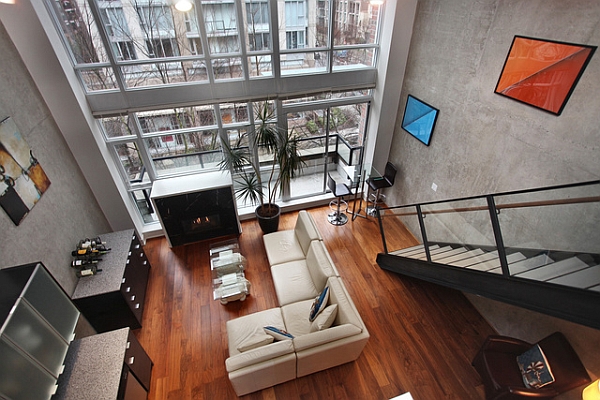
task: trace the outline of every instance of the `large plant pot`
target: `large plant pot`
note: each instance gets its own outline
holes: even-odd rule
[[[262,231],[266,234],[274,232],[278,230],[279,221],[280,217],[280,207],[275,204],[270,204],[265,207],[261,206],[256,208],[255,213]]]

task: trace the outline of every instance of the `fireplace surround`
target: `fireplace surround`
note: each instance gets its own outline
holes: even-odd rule
[[[165,235],[171,247],[183,245],[204,240],[238,235],[242,232],[235,201],[231,176],[227,171],[217,171],[207,173],[158,180],[153,183],[151,195],[151,200],[158,215]]]

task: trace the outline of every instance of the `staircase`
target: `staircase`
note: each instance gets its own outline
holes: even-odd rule
[[[377,256],[378,265],[384,269],[533,310],[574,322],[600,329],[600,181],[579,184],[403,206],[378,208],[377,213],[385,251]],[[394,236],[403,228],[408,230],[420,244],[388,251],[394,244]]]

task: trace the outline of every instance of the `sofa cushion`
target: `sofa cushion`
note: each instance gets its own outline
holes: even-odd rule
[[[313,299],[318,296],[323,287],[317,288],[314,284],[313,280],[304,260],[299,260],[271,266],[271,273],[278,300],[280,306],[286,305],[295,302],[309,299]]]
[[[270,309],[250,314],[227,321],[226,325],[229,351],[229,355],[233,356],[240,353],[238,349],[240,345],[251,337],[258,334],[265,334],[263,326],[274,326],[281,329],[286,329],[281,312],[279,307]]]
[[[325,308],[327,306],[327,302],[329,298],[329,287],[326,286],[319,295],[320,296],[316,297],[311,307],[309,315],[309,321],[313,321]]]
[[[314,320],[311,324],[310,331],[313,332],[320,331],[329,328],[333,323],[337,315],[337,311],[338,307],[337,304],[333,304],[326,307]]]
[[[282,329],[277,328],[272,326],[267,326],[263,328],[266,334],[276,340],[290,340],[294,338],[294,336]]]
[[[292,261],[305,259],[306,255],[303,250],[298,241],[294,230],[284,230],[263,235],[263,240],[269,265],[274,265]]]
[[[306,256],[306,266],[309,271],[315,286],[319,292],[325,287],[328,277],[333,276],[339,276],[338,272],[333,263],[324,243],[321,241],[312,241]]]
[[[291,261],[305,259],[312,240],[323,240],[309,213],[305,210],[301,210],[298,214],[297,220],[294,229],[278,231],[263,235],[263,240],[269,263],[271,266]]]
[[[291,340],[285,340],[276,342],[247,351],[242,353],[238,353],[226,359],[226,368],[229,373],[249,366],[253,366],[264,361],[273,360],[279,357],[295,353],[294,352],[294,348]]]
[[[328,304],[338,304],[338,311],[333,325],[352,324],[361,329],[364,329],[364,325],[360,316],[340,277],[331,277],[328,279],[329,295],[330,299]]]
[[[238,352],[243,352],[257,348],[271,343],[274,341],[274,337],[270,335],[264,334],[256,334],[244,340],[237,348]]]
[[[309,312],[313,302],[313,300],[305,300],[291,303],[281,307],[281,312],[288,332],[296,337],[310,333],[311,322],[308,319]]]
[[[333,326],[324,330],[315,332],[300,336],[294,338],[293,343],[296,352],[319,346],[339,340],[349,337],[361,334],[361,329],[352,324],[343,324],[345,325]]]

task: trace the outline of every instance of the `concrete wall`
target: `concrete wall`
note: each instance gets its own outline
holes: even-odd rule
[[[395,185],[387,194],[386,204],[393,205],[437,200],[600,179],[598,111],[600,107],[600,54],[595,54],[574,91],[561,116],[556,116],[496,94],[494,90],[514,35],[521,35],[576,43],[600,45],[600,3],[594,0],[567,2],[556,0],[503,1],[485,0],[420,0],[418,8],[390,157],[399,170]],[[534,341],[555,330],[560,330],[567,334],[593,375],[600,375],[599,354],[600,331],[583,327],[474,296],[468,296],[498,332]],[[401,121],[408,93],[441,110],[429,148],[399,128]],[[437,191],[431,190],[432,182],[438,185]],[[571,394],[576,399],[580,393]]]
[[[76,281],[74,270],[70,268],[71,252],[79,239],[106,232],[111,230],[94,197],[41,96],[21,60],[19,55],[2,24],[0,24],[0,89],[0,119],[9,116],[13,119],[23,137],[27,142],[52,183],[49,188],[19,226],[15,226],[4,211],[0,211],[0,268],[40,261],[46,266],[69,295],[73,292]]]

